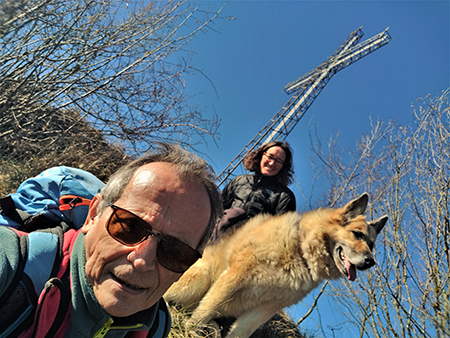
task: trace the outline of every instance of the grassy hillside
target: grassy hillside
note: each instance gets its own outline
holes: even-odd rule
[[[130,159],[119,146],[112,145],[106,141],[101,133],[92,127],[75,112],[65,111],[50,115],[52,117],[44,120],[42,116],[45,112],[31,113],[15,119],[0,118],[0,152],[2,156],[0,162],[0,195],[3,196],[14,191],[23,180],[36,175],[48,168],[61,165],[76,167],[89,171],[103,181],[106,181],[109,176]]]

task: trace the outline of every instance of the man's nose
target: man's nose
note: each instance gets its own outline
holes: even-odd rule
[[[137,270],[142,271],[154,270],[157,265],[157,260],[156,253],[159,240],[157,236],[150,235],[147,239],[135,247],[133,252],[129,253],[128,260],[133,263],[133,264]]]

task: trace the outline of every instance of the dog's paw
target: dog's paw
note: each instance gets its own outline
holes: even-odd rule
[[[190,336],[189,334],[190,337],[201,338],[222,338],[221,333],[221,328],[213,319],[206,324],[198,324],[198,323],[194,326],[191,324],[187,323],[187,327],[189,328]]]

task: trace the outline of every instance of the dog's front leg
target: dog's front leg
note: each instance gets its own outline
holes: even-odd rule
[[[210,274],[200,260],[197,263],[187,270],[179,280],[170,287],[164,295],[164,298],[167,302],[172,303],[186,307],[193,307],[197,306],[201,299],[207,292],[210,287],[212,282]]]
[[[226,277],[228,277],[225,271],[219,278],[211,287],[204,297],[203,297],[198,306],[193,313],[189,322],[193,324],[198,323],[206,324],[214,317],[222,315],[219,311],[219,309],[225,302],[229,300],[235,289],[235,284]]]
[[[266,303],[250,311],[243,314],[237,318],[232,327],[226,338],[247,338],[257,329],[272,317],[277,311],[281,310],[281,308],[275,304],[271,303],[271,304]]]
[[[222,316],[234,315],[232,314],[222,312],[224,305],[231,305],[227,302],[233,302],[233,296],[237,290],[241,287],[242,279],[244,275],[240,274],[237,267],[231,267],[222,273],[200,302],[198,307],[196,308],[189,321],[190,324],[207,324],[212,318]]]

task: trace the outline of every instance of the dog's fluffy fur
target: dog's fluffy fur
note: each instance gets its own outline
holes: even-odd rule
[[[367,222],[364,215],[368,200],[368,195],[364,194],[339,209],[324,208],[309,212],[303,215],[293,212],[278,216],[259,215],[250,220],[230,235],[226,234],[222,239],[212,245],[206,247],[203,257],[186,272],[167,292],[164,297],[168,301],[183,306],[196,307],[190,320],[191,324],[206,324],[215,317],[228,316],[237,318],[226,338],[247,338],[261,325],[269,319],[278,311],[298,302],[325,279],[336,279],[345,275],[350,281],[356,279],[356,269],[363,270],[370,268],[376,263],[371,252],[377,236],[387,221],[387,215],[373,222]]]

